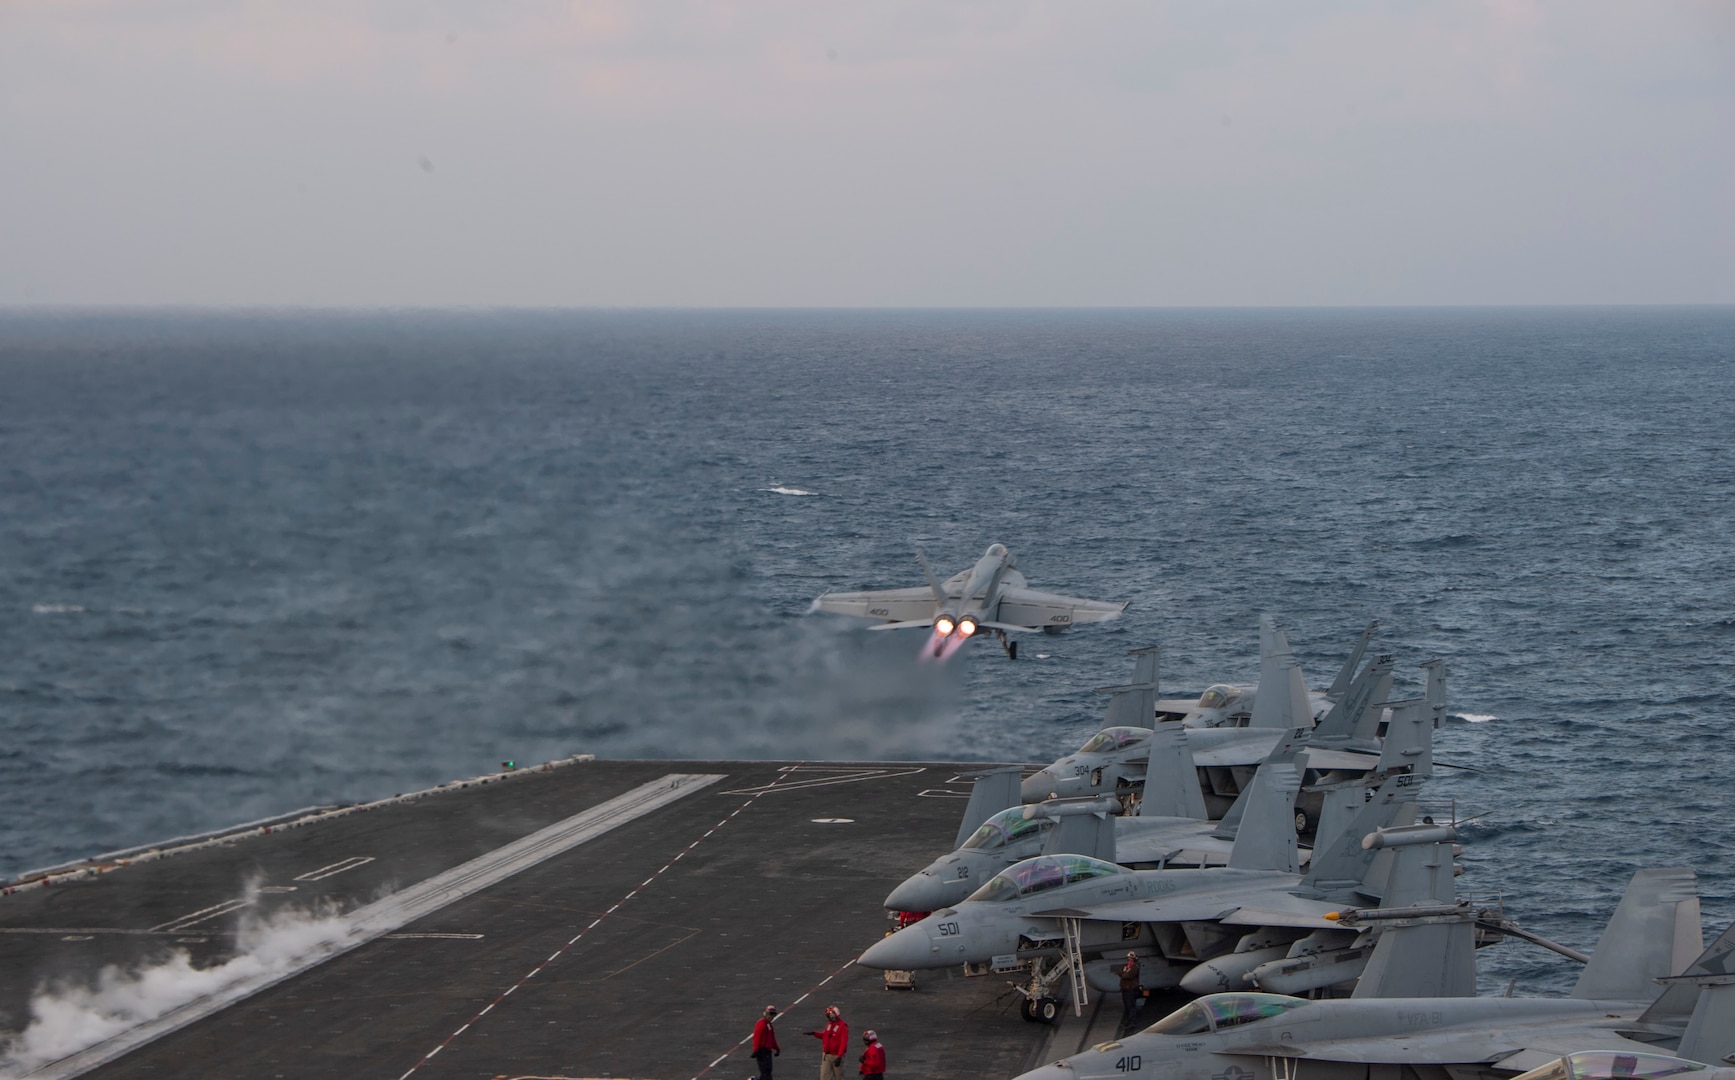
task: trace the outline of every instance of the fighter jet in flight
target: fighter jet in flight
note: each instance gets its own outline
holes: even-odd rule
[[[1106,1080],[1144,1069],[1173,1080],[1220,1080],[1225,1074],[1250,1080],[1275,1080],[1302,1072],[1322,1080],[1363,1080],[1370,1075],[1497,1077],[1526,1072],[1534,1080],[1586,1080],[1602,1062],[1603,1075],[1710,1080],[1711,1070],[1678,1071],[1652,1057],[1664,1049],[1691,1062],[1723,1064],[1735,1050],[1735,926],[1702,952],[1696,884],[1691,870],[1673,868],[1638,870],[1569,998],[1537,998],[1392,995],[1384,992],[1374,968],[1402,977],[1411,967],[1440,971],[1442,944],[1412,936],[1425,928],[1463,920],[1463,914],[1418,910],[1363,913],[1407,919],[1384,932],[1352,998],[1311,1001],[1265,993],[1224,993],[1198,999],[1140,1032],[1025,1074],[1018,1080]],[[1443,949],[1457,970],[1474,959],[1463,937]]]
[[[921,656],[944,660],[981,630],[993,631],[1010,657],[1016,658],[1017,643],[1006,638],[1009,632],[1041,631],[1056,635],[1072,625],[1118,618],[1128,603],[1096,601],[1029,589],[1010,551],[1000,543],[991,544],[974,566],[940,582],[924,559],[918,556],[928,585],[908,588],[854,592],[825,592],[813,601],[812,610],[882,620],[870,629],[881,630],[921,627],[932,630]]]

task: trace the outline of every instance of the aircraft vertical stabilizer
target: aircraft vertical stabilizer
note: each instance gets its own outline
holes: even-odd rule
[[[1376,736],[1381,706],[1390,695],[1394,658],[1388,654],[1380,655],[1350,683],[1346,691],[1318,723],[1315,737],[1322,739],[1342,739],[1359,738],[1371,743]],[[1364,723],[1364,716],[1371,712],[1375,718],[1371,724]]]
[[[1248,727],[1260,729],[1313,727],[1312,712],[1308,699],[1304,675],[1294,654],[1285,652],[1262,658],[1260,679]]]
[[[1346,695],[1367,647],[1379,626],[1379,620],[1373,620],[1368,624],[1350,655],[1325,693],[1327,699],[1335,703],[1341,701]]]
[[[1649,868],[1636,871],[1571,995],[1576,998],[1602,1000],[1640,1000],[1653,998],[1657,980],[1675,974],[1678,955],[1690,940],[1694,953],[1702,950],[1699,903],[1694,872],[1685,868]]]
[[[1691,963],[1679,968],[1680,976],[1666,981],[1664,991],[1640,1019],[1646,1022],[1677,1021],[1690,1015],[1697,1016],[1701,1010],[1723,1016],[1723,1009],[1735,1008],[1735,1000],[1720,1006],[1708,1005],[1705,1001],[1708,989],[1705,979],[1735,981],[1735,925],[1731,925]],[[1731,1017],[1727,1030],[1735,1037],[1735,1017]],[[1735,1052],[1734,1043],[1722,1053]],[[1724,999],[1735,999],[1734,994],[1725,994]],[[1694,1058],[1709,1061],[1713,1058]]]
[[[1237,869],[1278,870],[1292,874],[1298,871],[1299,864],[1294,824],[1294,802],[1301,782],[1291,765],[1260,768],[1251,785],[1244,818],[1231,850],[1227,866]]]
[[[953,846],[955,850],[961,847],[988,818],[1001,811],[1021,804],[1021,769],[1016,765],[987,771],[978,775],[975,781]]]
[[[1418,916],[1383,929],[1352,997],[1474,997],[1476,992],[1475,929],[1467,913],[1461,915],[1441,911],[1456,904],[1454,869],[1455,831],[1451,826],[1421,825],[1383,830],[1365,839],[1364,845],[1391,851],[1392,863],[1380,911],[1396,917],[1405,908],[1418,909]]]
[[[1195,765],[1182,726],[1177,723],[1157,724],[1152,736],[1142,798],[1138,810],[1138,816],[1207,819],[1207,813]]]
[[[1112,695],[1104,720],[1104,727],[1126,726],[1151,727],[1154,722],[1158,688],[1158,664],[1160,649],[1156,645],[1128,651],[1135,660],[1135,672],[1131,683],[1121,686],[1098,688],[1094,692]]]
[[[1368,834],[1397,823],[1408,823],[1401,815],[1413,812],[1419,787],[1417,779],[1406,775],[1397,775],[1387,779],[1338,834],[1327,840],[1323,831],[1319,832],[1307,872],[1298,885],[1301,889],[1322,890],[1360,889],[1381,878],[1375,867],[1376,857],[1382,852],[1363,848],[1361,841]],[[1374,896],[1384,890],[1382,881]]]
[[[1064,854],[1080,854],[1114,863],[1116,855],[1115,818],[1104,810],[1076,807],[1077,812],[1055,814],[1058,824],[1045,839],[1041,851],[1043,855]]]
[[[1260,766],[1255,778],[1238,796],[1212,833],[1215,838],[1231,840],[1237,837],[1250,794],[1257,786],[1258,773],[1271,769],[1294,771],[1294,763],[1299,753],[1309,744],[1312,734],[1310,729],[1302,727],[1292,730],[1288,736],[1277,743]]]
[[[1427,700],[1422,697],[1392,704],[1392,715],[1377,768],[1380,773],[1387,774],[1399,771],[1409,772],[1420,778],[1432,775],[1432,741],[1433,725]]]

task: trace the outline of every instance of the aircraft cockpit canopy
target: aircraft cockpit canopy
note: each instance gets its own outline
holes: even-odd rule
[[[1709,1070],[1707,1065],[1661,1054],[1627,1053],[1616,1051],[1574,1053],[1520,1075],[1516,1080],[1666,1080],[1677,1077],[1691,1080],[1691,1074]]]
[[[1232,703],[1242,695],[1242,691],[1235,687],[1224,684],[1214,684],[1201,694],[1198,704],[1200,709],[1213,709],[1222,708]]]
[[[1105,753],[1122,749],[1150,739],[1152,734],[1152,729],[1132,726],[1117,726],[1102,729],[1079,749],[1078,753]]]
[[[1056,822],[1049,818],[1024,819],[1024,807],[1020,806],[1001,811],[987,820],[962,846],[967,850],[997,850],[1015,842],[1035,836],[1052,827]]]
[[[1310,1004],[1305,1000],[1281,995],[1261,993],[1223,993],[1197,999],[1146,1028],[1148,1033],[1172,1035],[1204,1034],[1262,1020]]]
[[[1128,874],[1132,871],[1112,863],[1082,855],[1050,855],[1024,860],[991,879],[967,899],[974,901],[1005,902],[1079,881]]]

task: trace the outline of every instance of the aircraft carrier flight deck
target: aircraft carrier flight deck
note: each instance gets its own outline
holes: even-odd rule
[[[896,1077],[1006,1077],[1112,1037],[1120,1003],[1092,1004],[1053,1027],[1023,1021],[1007,976],[918,972],[913,990],[888,988],[882,973],[852,964],[889,926],[881,901],[893,886],[951,844],[978,764],[598,761],[573,759],[358,806],[315,812],[206,839],[108,857],[15,884],[0,899],[0,1024],[11,1039],[31,1020],[33,994],[96,984],[103,969],[161,972],[170,1002],[161,1015],[129,1018],[91,1048],[68,1054],[43,1030],[0,1075],[130,1077],[596,1077],[680,1080],[758,1075],[745,1041],[765,1004],[780,1008],[777,1077],[813,1075],[824,1006],[837,1003],[853,1029],[845,1073],[854,1075],[861,1031],[877,1029]]]

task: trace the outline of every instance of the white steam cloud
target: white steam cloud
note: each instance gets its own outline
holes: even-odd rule
[[[177,950],[162,961],[134,970],[105,966],[91,986],[64,983],[39,989],[31,1000],[29,1025],[0,1049],[0,1077],[18,1077],[243,980],[289,973],[309,951],[341,939],[350,927],[347,921],[334,913],[314,914],[297,910],[282,910],[267,917],[244,915],[239,930],[236,955],[214,967],[196,968],[185,950]]]

